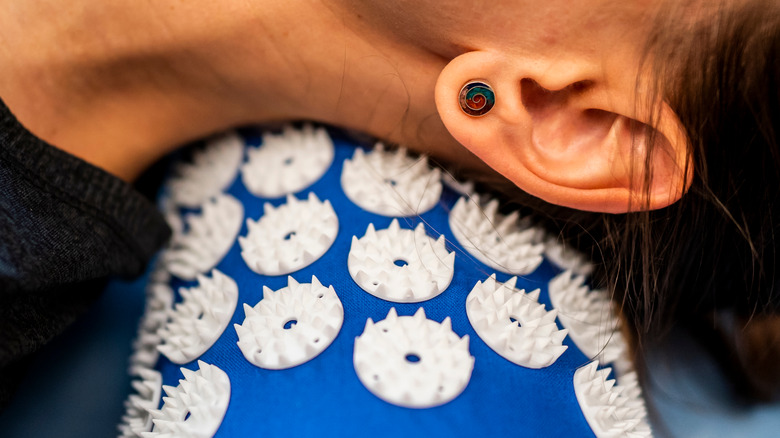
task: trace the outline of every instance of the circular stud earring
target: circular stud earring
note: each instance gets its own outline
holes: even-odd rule
[[[495,95],[491,86],[481,81],[470,81],[463,86],[459,94],[459,104],[464,113],[473,117],[479,117],[485,115],[492,109],[495,104]]]

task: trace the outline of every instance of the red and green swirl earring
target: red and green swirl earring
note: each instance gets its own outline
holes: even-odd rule
[[[473,117],[480,117],[486,114],[492,109],[495,104],[495,95],[491,86],[484,82],[480,81],[470,81],[463,86],[459,94],[459,104],[464,113]]]

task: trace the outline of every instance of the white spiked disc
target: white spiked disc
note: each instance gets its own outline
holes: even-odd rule
[[[529,368],[542,368],[552,365],[568,347],[561,344],[568,331],[559,329],[555,322],[556,310],[547,311],[544,304],[538,302],[539,289],[529,293],[515,288],[516,276],[503,284],[496,281],[494,274],[483,282],[478,282],[471,291],[466,300],[466,308],[469,321],[481,339],[492,349],[511,362]]]
[[[210,438],[214,436],[221,424],[229,404],[231,389],[230,381],[227,374],[219,368],[198,360],[199,369],[195,371],[182,367],[181,371],[186,379],[180,380],[178,387],[162,386],[166,394],[163,398],[164,402],[162,408],[150,411],[154,424],[153,431],[141,434],[146,438],[176,438],[180,437],[195,438]]]
[[[133,352],[130,358],[131,368],[138,367],[151,369],[155,367],[159,356],[158,346],[162,341],[157,332],[168,321],[168,317],[173,301],[173,290],[167,285],[153,280],[146,288],[146,301],[144,313],[140,321],[136,338],[133,342]]]
[[[545,233],[541,228],[531,227],[525,220],[520,220],[517,211],[507,216],[498,213],[498,200],[492,200],[483,205],[478,195],[474,195],[469,198],[463,197],[458,200],[449,215],[449,224],[454,236],[464,249],[478,260],[495,270],[514,275],[524,275],[532,272],[542,263],[544,247],[543,238]]]
[[[268,369],[284,369],[294,367],[312,359],[324,351],[335,339],[343,323],[344,311],[341,302],[333,288],[323,286],[314,275],[311,283],[298,283],[292,277],[288,277],[288,286],[275,291],[264,286],[264,298],[254,307],[244,304],[244,308],[246,316],[242,324],[234,324],[239,339],[238,345],[245,358],[258,367]]]
[[[393,307],[385,319],[376,323],[368,319],[363,333],[356,338],[353,362],[360,381],[376,396],[392,404],[414,408],[434,407],[451,401],[463,391],[469,382],[474,364],[474,357],[469,354],[467,334],[462,338],[452,331],[449,316],[441,323],[427,319],[421,307],[413,316],[398,316]]]
[[[548,287],[550,299],[553,305],[559,312],[558,317],[562,325],[568,329],[570,337],[582,352],[591,359],[597,359],[602,363],[613,363],[619,373],[625,373],[630,367],[626,358],[627,348],[626,342],[620,330],[620,321],[615,312],[614,306],[607,292],[601,289],[591,290],[585,283],[585,277],[581,275],[575,275],[570,271],[565,271],[551,280]]]
[[[428,236],[422,222],[413,230],[400,228],[398,220],[394,219],[388,228],[376,231],[373,224],[369,225],[365,235],[361,238],[353,237],[348,259],[348,268],[351,276],[363,290],[382,299],[394,302],[418,302],[428,300],[442,293],[449,285],[454,273],[454,261],[455,253],[447,251],[443,235],[436,240]]]
[[[634,372],[621,376],[619,384],[612,380],[608,379],[610,368],[598,369],[598,361],[593,361],[575,372],[573,382],[576,398],[587,421],[597,438],[644,438],[653,436],[647,418],[646,406]]]
[[[266,198],[276,198],[303,190],[321,178],[330,166],[334,156],[333,142],[324,128],[315,128],[307,124],[300,130],[288,125],[281,134],[264,134],[261,147],[247,149],[248,160],[241,168],[242,179],[246,188],[255,195]]]
[[[288,274],[299,270],[309,265],[321,257],[330,248],[338,233],[338,219],[329,201],[322,201],[311,191],[307,200],[301,200],[291,195],[287,195],[287,202],[275,208],[269,203],[265,203],[263,216],[256,221],[247,219],[248,234],[238,238],[242,250],[241,254],[248,267],[259,274],[272,276]]]
[[[191,361],[199,357],[212,346],[221,335],[232,317],[238,300],[238,287],[233,279],[215,269],[210,279],[204,276],[198,276],[198,286],[180,290],[183,300],[175,305],[173,309],[169,311],[169,321],[158,330],[158,334],[162,340],[162,344],[157,347],[160,352],[164,354],[174,363],[183,364]]]
[[[581,252],[555,237],[556,236],[549,236],[545,243],[545,256],[559,267],[566,270],[570,270],[577,274],[586,275],[592,274],[593,266],[589,259]]]
[[[431,209],[440,199],[442,190],[441,173],[439,169],[430,167],[426,157],[416,158],[407,155],[405,147],[396,150],[386,151],[381,143],[377,143],[373,151],[366,153],[358,147],[352,158],[344,161],[341,180],[342,188],[349,199],[365,210],[385,216],[410,216],[422,214]]]
[[[177,205],[194,208],[199,206],[207,200],[220,194],[227,189],[234,179],[239,166],[243,159],[244,143],[240,136],[234,132],[230,132],[210,140],[203,148],[194,151],[191,162],[180,162],[173,171],[174,176],[167,182],[167,190],[173,203]]]
[[[243,205],[230,195],[221,194],[202,205],[200,214],[194,213],[186,217],[188,228],[186,232],[175,234],[169,248],[162,255],[162,261],[173,274],[185,280],[193,280],[200,274],[204,274],[217,265],[227,253],[234,243],[244,217]]]
[[[162,376],[158,371],[141,367],[135,367],[130,370],[130,374],[133,378],[131,384],[133,388],[133,393],[129,395],[124,404],[126,413],[122,416],[122,420],[118,427],[120,434],[119,436],[123,438],[134,438],[141,437],[143,432],[148,432],[152,430],[152,417],[149,411],[156,410],[159,405],[162,389]]]

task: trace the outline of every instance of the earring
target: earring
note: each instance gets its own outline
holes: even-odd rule
[[[463,86],[459,94],[459,104],[464,113],[473,117],[479,117],[485,115],[492,109],[495,104],[495,95],[490,85],[480,81],[470,81]]]

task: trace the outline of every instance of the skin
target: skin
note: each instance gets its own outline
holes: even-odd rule
[[[637,85],[642,57],[641,49],[658,2],[576,1],[418,1],[366,2],[358,0],[218,2],[165,0],[149,2],[75,0],[71,2],[0,0],[0,97],[33,134],[130,182],[164,154],[188,142],[234,126],[289,120],[313,120],[361,131],[465,168],[488,171],[485,163],[530,193],[554,203],[587,210],[625,212],[641,176],[630,171],[636,159],[643,158],[641,141],[631,141],[631,122],[649,122],[649,114],[641,112],[658,98],[644,94]],[[651,189],[657,209],[679,198],[685,189],[685,175],[679,174],[684,138],[672,114],[665,111],[659,129],[668,146],[666,154],[652,158],[663,178]],[[456,98],[460,86],[473,77],[488,80],[498,93],[497,107],[486,117],[475,119],[461,113]]]

